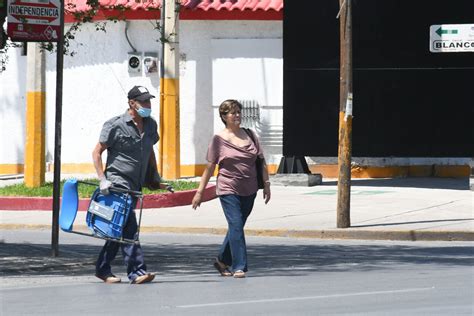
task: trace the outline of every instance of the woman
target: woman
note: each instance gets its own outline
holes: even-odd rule
[[[213,137],[208,149],[207,158],[208,163],[204,172],[198,189],[192,201],[192,206],[195,210],[201,203],[203,192],[210,178],[213,174],[217,163],[219,167],[217,179],[217,191],[228,225],[228,231],[215,262],[214,266],[222,276],[233,276],[237,278],[244,278],[247,271],[247,255],[244,231],[244,225],[253,208],[255,197],[258,190],[256,164],[257,155],[263,159],[263,153],[257,137],[252,131],[240,128],[242,104],[235,100],[226,100],[219,106],[219,116],[226,127]],[[263,196],[266,205],[271,198],[269,175],[264,161],[262,169],[264,183]],[[248,133],[252,133],[254,137],[250,137]]]

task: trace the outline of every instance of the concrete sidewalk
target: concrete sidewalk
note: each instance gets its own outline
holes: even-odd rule
[[[272,198],[268,205],[264,205],[261,190],[258,194],[254,209],[247,223],[246,230],[248,235],[345,239],[416,240],[453,240],[474,241],[473,191],[469,191],[469,179],[435,178],[399,178],[395,179],[356,179],[352,180],[351,199],[351,227],[346,229],[336,229],[337,182],[333,179],[323,179],[323,185],[311,187],[272,186]],[[153,232],[208,233],[225,234],[227,225],[218,199],[203,203],[196,212],[189,206],[143,210],[141,232]],[[5,229],[30,228],[48,228],[51,224],[51,211],[0,211],[0,228]],[[85,229],[85,212],[79,212],[75,224],[76,229]]]

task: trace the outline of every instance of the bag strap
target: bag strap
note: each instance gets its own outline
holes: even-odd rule
[[[253,142],[258,152],[257,144],[255,140],[253,132],[249,129],[247,128],[243,128],[245,132],[246,132]]]
[[[248,135],[251,139],[255,146],[257,146],[257,145],[254,138],[253,134],[250,129],[246,128],[243,128],[243,129]]]

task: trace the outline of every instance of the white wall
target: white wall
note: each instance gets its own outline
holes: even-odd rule
[[[24,159],[24,147],[26,127],[25,122],[26,94],[26,56],[21,56],[21,48],[9,48],[8,53],[8,58],[7,71],[0,72],[0,164],[12,164],[23,163]]]
[[[129,74],[127,65],[128,53],[132,50],[125,38],[125,22],[118,23],[108,23],[106,32],[96,31],[93,25],[83,25],[70,49],[76,52],[75,57],[65,56],[64,65],[62,131],[62,163],[91,163],[91,150],[98,139],[101,127],[105,120],[126,110],[127,106],[126,92],[134,85],[145,85],[157,96],[159,95],[159,74]],[[212,40],[218,38],[282,38],[282,21],[180,21],[180,50],[181,56],[180,71],[181,149],[181,164],[204,164],[207,145],[214,131],[213,95],[212,62]],[[0,164],[13,163],[23,163],[25,135],[25,111],[26,57],[20,55],[20,49],[10,49],[10,61],[6,70],[0,74],[1,85],[0,104],[0,134],[2,141],[0,156]],[[54,153],[56,58],[55,53],[47,53],[46,94],[46,162],[52,162]],[[132,21],[129,25],[128,35],[131,42],[138,52],[160,52],[159,35],[150,21]],[[157,98],[152,102],[154,118],[159,117]],[[281,99],[282,95],[275,97]]]
[[[181,103],[181,164],[204,164],[208,143],[213,134],[223,127],[216,110],[217,106],[226,99],[254,99],[260,102],[262,109],[262,121],[281,127],[282,123],[283,72],[282,59],[282,21],[182,21],[180,25],[180,51],[182,60],[181,65],[180,89]],[[273,146],[265,146],[266,157],[272,162],[274,156],[281,157],[281,136],[280,142]],[[248,66],[258,63],[259,71],[250,73]],[[267,83],[255,78],[256,73],[260,75],[267,74]],[[267,66],[267,72],[260,71],[263,66]],[[224,82],[223,78],[227,73],[229,78]]]
[[[282,152],[283,79],[282,38],[261,38],[255,39],[227,38],[225,39],[211,39],[212,72],[213,100],[214,117],[218,117],[218,107],[222,101],[230,98],[240,100],[244,107],[241,115],[246,116],[246,103],[254,107],[258,106],[258,110],[253,110],[254,120],[242,121],[249,127],[256,131],[260,137],[268,163],[279,163]],[[214,131],[221,130],[224,124],[217,118],[214,122]]]
[[[120,23],[109,23],[107,27],[107,33],[96,31],[92,25],[86,25],[77,36],[76,45],[71,49],[78,51],[74,57],[66,56],[64,62],[63,103],[62,145],[62,163],[91,163],[91,150],[98,141],[101,128],[104,121],[116,115],[122,114],[128,107],[127,100],[127,92],[133,85],[143,85],[149,88],[152,94],[158,96],[159,78],[157,74],[148,75],[128,73],[128,54],[132,49],[124,38],[125,23]],[[54,150],[55,96],[56,58],[52,53],[47,60],[47,161],[52,161]],[[132,44],[138,52],[159,51],[159,45],[153,37],[153,28],[151,24],[145,21],[131,23],[128,32]],[[152,104],[157,110],[158,104],[155,98]]]

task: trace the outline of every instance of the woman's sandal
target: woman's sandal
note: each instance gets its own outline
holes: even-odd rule
[[[221,276],[228,277],[232,276],[232,273],[228,270],[228,266],[224,264],[224,263],[220,261],[216,258],[216,259],[213,265],[216,269],[221,275]]]

